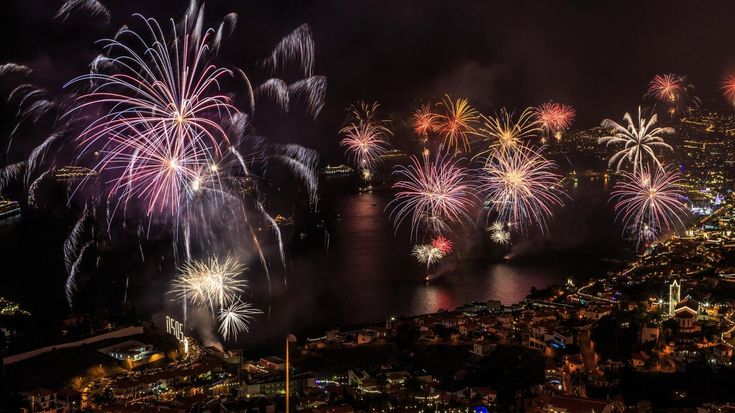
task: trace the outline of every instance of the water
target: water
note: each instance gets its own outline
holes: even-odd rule
[[[513,247],[500,247],[487,241],[487,235],[478,230],[469,230],[469,234],[454,238],[456,252],[430,271],[432,280],[425,283],[425,267],[414,261],[410,254],[412,245],[407,228],[402,228],[396,235],[384,209],[391,196],[389,192],[357,193],[345,187],[326,188],[321,211],[324,216],[341,218],[325,221],[329,233],[329,250],[320,241],[311,240],[313,247],[291,252],[291,270],[288,276],[288,290],[275,291],[269,319],[254,326],[248,345],[253,346],[280,337],[286,332],[315,336],[323,334],[330,327],[383,320],[391,316],[407,316],[435,312],[441,309],[451,309],[472,301],[499,300],[506,305],[523,300],[533,287],[539,289],[564,282],[568,276],[578,280],[593,276],[604,276],[611,265],[610,258],[623,258],[625,246],[620,239],[620,228],[614,225],[607,188],[601,181],[584,183],[569,192],[572,197],[550,222],[548,234],[529,233],[529,239],[516,242]]]
[[[512,247],[500,247],[489,242],[487,234],[479,229],[468,229],[464,235],[454,235],[455,253],[431,270],[431,281],[425,282],[425,267],[414,261],[410,254],[412,244],[406,227],[395,233],[384,209],[390,198],[390,192],[357,193],[352,185],[328,183],[324,188],[319,215],[325,218],[324,227],[329,233],[329,247],[325,246],[323,229],[311,227],[306,238],[301,241],[298,228],[287,242],[290,246],[285,283],[276,258],[272,262],[272,296],[265,292],[263,277],[250,273],[256,304],[268,314],[252,325],[251,334],[228,346],[244,345],[248,353],[277,352],[285,334],[294,333],[300,338],[320,336],[330,327],[383,320],[390,316],[408,316],[451,309],[468,302],[495,299],[507,304],[519,302],[535,287],[539,289],[564,282],[567,277],[582,279],[591,276],[604,276],[610,265],[608,258],[622,258],[625,245],[620,239],[620,228],[614,225],[606,186],[598,181],[583,183],[569,191],[572,197],[550,222],[548,234],[532,233],[524,240],[517,240]],[[22,305],[47,318],[68,312],[63,295],[64,274],[60,251],[63,234],[45,234],[37,227],[16,219],[0,225],[0,294],[20,301]],[[130,293],[139,312],[161,313],[172,311],[161,304],[166,285],[165,279],[147,279],[143,289],[131,288]],[[118,279],[112,287],[122,295],[123,288]],[[31,285],[45,285],[40,290]]]

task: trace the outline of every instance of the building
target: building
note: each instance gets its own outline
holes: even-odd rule
[[[56,392],[46,389],[41,388],[26,394],[26,402],[27,406],[21,409],[21,413],[66,413],[70,411],[69,405],[64,401],[59,399]]]
[[[673,317],[676,307],[680,301],[681,285],[677,280],[673,280],[675,281],[669,286],[669,310],[668,314]]]
[[[153,346],[149,344],[145,344],[135,340],[131,340],[100,349],[98,351],[119,360],[137,362],[142,360],[152,355],[153,353]]]
[[[609,413],[613,412],[613,403],[608,401],[568,396],[552,396],[546,404],[545,408],[542,410],[546,413]]]
[[[642,343],[653,342],[657,342],[660,334],[660,330],[658,326],[654,324],[648,324],[641,327],[641,331],[639,333],[639,342]]]

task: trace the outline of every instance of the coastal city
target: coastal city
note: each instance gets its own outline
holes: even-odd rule
[[[173,327],[173,318],[158,323],[108,324],[73,343],[4,356],[4,376],[16,378],[18,405],[30,412],[95,410],[180,412],[219,409],[223,411],[282,412],[287,397],[295,411],[314,412],[396,411],[453,412],[477,411],[590,412],[652,411],[654,405],[697,407],[697,412],[721,412],[726,405],[712,402],[694,406],[698,400],[723,398],[706,380],[728,380],[732,373],[735,322],[735,199],[727,195],[733,175],[703,175],[702,152],[695,149],[717,144],[735,125],[735,120],[709,115],[689,122],[700,127],[684,139],[693,148],[684,161],[690,173],[686,181],[690,199],[702,199],[691,206],[695,221],[685,231],[655,243],[608,274],[593,274],[579,283],[570,278],[562,284],[534,290],[521,302],[505,305],[493,299],[411,317],[394,316],[357,326],[334,326],[319,337],[284,337],[282,351],[248,361],[241,352],[206,346]],[[16,304],[4,299],[1,310],[7,350],[20,333],[11,327],[29,314]],[[564,145],[581,149],[597,139],[595,130],[574,133]],[[612,170],[580,172],[578,179],[614,178]],[[90,322],[80,313],[64,321],[65,329],[72,330]],[[722,144],[721,160],[731,165],[735,157],[735,146]],[[41,376],[31,373],[43,369]]]
[[[0,21],[9,34],[0,41],[0,413],[389,413],[735,413],[735,208],[735,49],[732,45],[734,3],[651,0],[570,3],[513,1],[295,2],[55,0],[43,5],[13,0],[0,3]]]

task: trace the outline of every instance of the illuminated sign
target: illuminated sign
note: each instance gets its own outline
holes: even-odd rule
[[[167,333],[171,334],[175,337],[181,342],[185,342],[186,338],[184,332],[184,325],[178,321],[166,315],[166,329]]]

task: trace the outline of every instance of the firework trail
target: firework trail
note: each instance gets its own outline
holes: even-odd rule
[[[26,165],[27,165],[25,161],[21,161],[13,164],[8,165],[4,167],[0,170],[0,195],[12,182],[18,182],[25,174],[26,169]]]
[[[446,255],[450,254],[453,250],[453,242],[441,235],[439,235],[433,239],[431,243],[432,246],[437,249],[443,254]]]
[[[71,269],[79,254],[80,249],[79,247],[86,232],[91,223],[93,217],[91,211],[89,204],[85,204],[81,217],[78,219],[64,243],[63,251],[64,253],[64,260],[67,272],[67,273],[71,273]]]
[[[426,265],[426,271],[428,272],[431,266],[432,265],[438,262],[445,257],[445,254],[438,248],[430,244],[423,244],[419,245],[416,245],[413,247],[412,254],[417,260],[417,261]]]
[[[481,181],[480,190],[485,194],[485,204],[490,206],[491,211],[495,212],[499,221],[512,223],[521,230],[534,225],[545,231],[547,219],[551,217],[554,206],[561,206],[564,193],[561,186],[561,177],[553,172],[557,165],[543,156],[541,150],[522,145],[514,148],[498,148],[486,157],[480,176]]]
[[[251,304],[242,302],[238,299],[229,304],[220,310],[218,317],[219,324],[219,331],[226,340],[237,337],[240,333],[249,331],[249,323],[253,320],[255,315],[263,314],[261,310],[253,308]]]
[[[437,125],[436,129],[443,141],[444,145],[448,151],[470,151],[470,146],[469,137],[476,134],[476,125],[480,118],[479,114],[469,103],[467,99],[461,99],[453,100],[449,95],[445,95],[442,101],[438,103],[440,110],[436,117]]]
[[[625,227],[633,228],[641,236],[640,241],[648,237],[643,229],[656,234],[662,229],[675,229],[676,225],[684,226],[682,218],[687,214],[684,191],[681,186],[682,178],[678,172],[669,168],[645,167],[634,172],[623,172],[623,179],[616,184],[611,195],[611,201],[615,202],[614,208]]]
[[[482,116],[483,126],[479,129],[479,133],[487,143],[484,150],[478,156],[486,155],[495,150],[496,147],[511,148],[520,145],[524,141],[533,137],[541,131],[540,125],[535,118],[534,111],[529,108],[523,111],[516,120],[515,115],[504,108],[496,116],[490,117]]]
[[[609,130],[610,135],[598,139],[598,143],[608,146],[623,146],[609,159],[609,166],[615,165],[617,171],[621,170],[625,162],[632,164],[633,172],[641,170],[646,163],[651,162],[662,169],[662,165],[655,153],[655,149],[666,149],[673,152],[672,147],[664,142],[663,135],[669,135],[674,133],[674,129],[669,127],[654,127],[657,122],[657,115],[653,114],[649,121],[642,117],[641,107],[639,107],[637,127],[630,113],[626,113],[624,117],[628,127],[624,127],[616,122],[609,119],[602,120],[601,126]]]
[[[73,301],[73,296],[77,289],[77,284],[76,284],[80,266],[84,256],[84,254],[88,248],[92,245],[92,241],[87,241],[80,249],[76,259],[72,265],[69,270],[69,274],[65,283],[65,294],[69,305],[71,308]]]
[[[394,225],[397,229],[406,218],[411,217],[412,231],[412,237],[416,235],[421,226],[425,226],[430,232],[439,233],[453,223],[473,222],[468,211],[475,201],[475,189],[469,179],[467,170],[459,164],[463,159],[456,159],[449,155],[438,153],[433,162],[429,158],[427,150],[421,159],[415,156],[411,156],[411,164],[407,166],[398,165],[393,173],[398,177],[398,181],[391,187],[396,190],[395,198],[385,207],[391,209],[390,216],[394,221]]]
[[[534,113],[537,121],[541,126],[547,136],[556,135],[554,136],[560,137],[562,132],[570,127],[576,115],[576,111],[572,106],[560,103],[552,102],[547,102],[534,109]]]
[[[103,19],[105,23],[110,23],[111,15],[109,11],[103,4],[96,0],[68,0],[62,4],[62,5],[57,12],[54,17],[64,22],[69,18],[71,14],[84,11],[88,13],[90,17],[94,18],[98,17]]]
[[[10,63],[0,64],[0,77],[11,74],[16,74],[29,75],[32,71],[32,69],[24,65],[10,62]]]
[[[270,57],[264,61],[265,66],[269,68],[272,73],[282,71],[286,69],[289,62],[298,62],[303,75],[305,78],[312,77],[315,65],[314,56],[315,47],[310,28],[307,24],[303,24],[281,40],[273,50]]]
[[[324,76],[312,76],[295,82],[288,86],[290,101],[294,101],[303,100],[306,104],[307,111],[312,117],[316,118],[323,108],[326,97],[327,85],[327,78]]]

